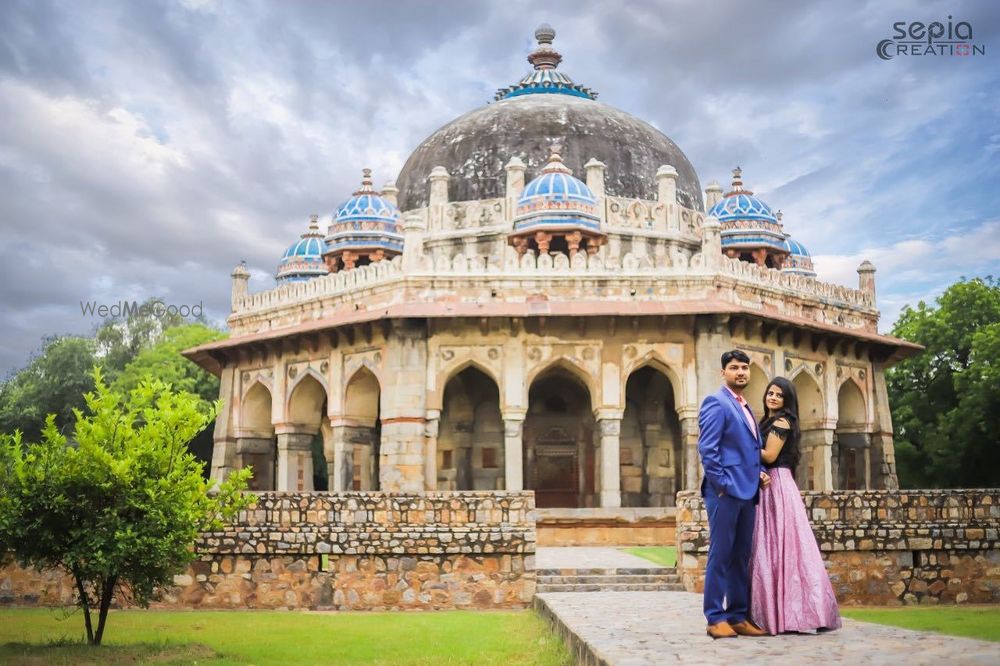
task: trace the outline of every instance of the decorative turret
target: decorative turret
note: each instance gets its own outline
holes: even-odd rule
[[[859,277],[859,289],[867,292],[871,294],[874,300],[876,290],[875,285],[875,278],[876,268],[869,260],[864,260],[857,270]]]
[[[278,283],[305,281],[318,276],[324,275],[329,272],[323,258],[324,245],[323,240],[323,235],[319,228],[318,216],[314,214],[310,218],[310,223],[307,231],[301,235],[299,240],[287,249],[280,260],[275,277]]]
[[[514,220],[514,228],[508,240],[522,256],[529,249],[537,250],[541,255],[554,251],[565,251],[571,258],[581,249],[590,254],[596,253],[600,245],[606,242],[606,235],[600,230],[600,219],[597,213],[597,197],[587,185],[573,176],[571,170],[563,163],[559,152],[561,147],[557,144],[552,147],[551,154],[541,174],[527,185],[518,200]]]
[[[800,275],[807,277],[815,278],[816,276],[811,256],[807,250],[800,242],[796,241],[789,237],[785,242],[785,247],[788,253],[788,256],[783,263],[781,268],[782,272]]]
[[[516,84],[498,90],[495,96],[497,101],[529,94],[562,94],[596,100],[598,93],[586,87],[575,84],[570,77],[556,69],[562,60],[562,56],[551,45],[556,34],[553,28],[547,24],[542,24],[534,33],[539,46],[526,58],[534,68]]]
[[[755,197],[753,192],[743,188],[742,170],[737,166],[733,171],[732,188],[718,202],[712,205],[707,215],[715,217],[721,222],[722,249],[727,256],[763,266],[780,269],[789,252],[784,243],[786,236],[780,223],[766,203]]]
[[[231,274],[232,281],[231,290],[231,311],[235,312],[239,304],[248,294],[248,282],[250,274],[247,268],[246,260],[242,262],[234,268]]]
[[[324,259],[330,271],[347,270],[397,256],[403,252],[403,237],[398,228],[400,214],[395,205],[372,188],[371,170],[366,168],[363,172],[362,186],[337,211],[325,239],[326,245]]]

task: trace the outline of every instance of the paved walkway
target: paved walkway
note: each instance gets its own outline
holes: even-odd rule
[[[612,547],[536,547],[535,564],[537,569],[609,569],[632,568],[648,569],[661,567],[653,562],[624,552]]]
[[[1000,664],[1000,644],[845,620],[842,630],[818,635],[784,635],[775,637],[723,639],[714,641],[705,635],[701,595],[687,592],[580,592],[574,593],[543,593],[536,596],[536,606],[543,615],[554,620],[558,631],[568,640],[579,664],[625,666],[673,664],[768,664],[791,663],[880,665],[901,664],[916,666],[923,664]]]

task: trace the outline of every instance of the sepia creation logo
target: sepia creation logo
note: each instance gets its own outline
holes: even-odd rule
[[[876,53],[882,60],[889,60],[897,56],[948,56],[967,57],[985,55],[985,45],[973,43],[973,30],[970,22],[964,21],[954,22],[950,14],[945,22],[934,21],[930,23],[898,21],[892,24],[893,37],[877,42]]]

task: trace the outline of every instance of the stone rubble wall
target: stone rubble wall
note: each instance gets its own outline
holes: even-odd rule
[[[1000,490],[845,491],[801,493],[839,602],[854,605],[880,605],[1000,602]],[[709,539],[707,516],[701,496],[696,490],[678,493],[677,524],[678,571],[687,590],[702,592]]]
[[[526,608],[535,594],[534,558],[536,541],[533,492],[483,492],[393,493],[368,492],[322,493],[261,493],[256,506],[244,512],[222,531],[203,534],[196,546],[197,558],[154,605],[163,608],[398,610]],[[10,566],[0,570],[0,603],[26,605],[68,605],[75,601],[72,580],[54,571],[38,572]]]

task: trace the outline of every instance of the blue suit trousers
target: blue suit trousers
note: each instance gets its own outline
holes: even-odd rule
[[[709,551],[705,574],[704,612],[709,625],[724,621],[734,623],[746,620],[749,606],[749,566],[751,554],[756,507],[753,499],[743,500],[728,495],[718,496],[709,489],[704,498],[709,520],[710,536]]]

